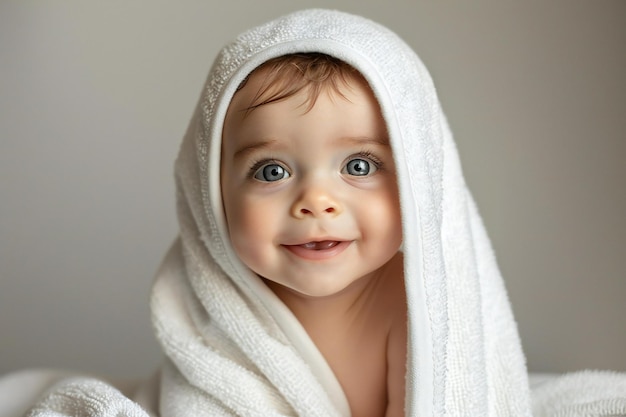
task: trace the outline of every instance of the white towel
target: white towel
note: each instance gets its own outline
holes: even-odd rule
[[[533,406],[533,416],[538,417],[587,417],[610,416],[626,416],[626,379],[623,374],[597,371],[582,371],[557,377],[541,383],[534,387],[532,392]]]
[[[151,303],[156,334],[168,358],[162,373],[158,415],[167,416],[350,416],[347,400],[331,369],[294,316],[262,282],[239,262],[228,240],[219,187],[221,132],[226,109],[238,85],[254,68],[270,58],[296,52],[322,52],[349,62],[365,76],[381,106],[396,162],[403,222],[403,250],[409,318],[406,407],[407,416],[531,416],[531,404],[525,362],[509,302],[485,230],[464,182],[455,146],[428,72],[413,51],[391,31],[369,20],[339,12],[323,10],[308,10],[292,14],[246,32],[221,51],[212,68],[182,145],[176,165],[177,196],[180,239],[173,245],[157,275]],[[31,415],[45,415],[46,406],[67,411],[57,403],[62,396],[81,400],[102,392],[103,400],[117,403],[109,409],[130,416],[137,412],[122,395],[87,381],[56,387]],[[89,409],[80,415],[95,415]],[[93,410],[110,410],[99,406]]]
[[[121,417],[149,417],[139,405],[122,395],[120,391],[108,384],[99,380],[90,378],[68,378],[53,386],[31,410],[27,413],[26,417],[34,416],[43,417],[78,416]]]

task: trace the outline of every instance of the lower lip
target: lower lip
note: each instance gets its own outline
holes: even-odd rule
[[[341,241],[336,245],[328,249],[320,250],[306,249],[305,247],[297,245],[283,245],[288,251],[301,258],[308,260],[324,260],[332,258],[338,255],[344,251],[351,243],[350,241]]]

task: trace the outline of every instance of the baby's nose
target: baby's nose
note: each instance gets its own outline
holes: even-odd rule
[[[342,211],[342,207],[339,199],[329,193],[328,191],[321,187],[308,187],[294,203],[291,211],[293,216],[297,218],[328,216],[338,216]]]

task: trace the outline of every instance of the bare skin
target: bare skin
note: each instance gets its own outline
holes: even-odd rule
[[[232,99],[224,124],[221,175],[222,196],[231,240],[240,259],[259,276],[295,314],[334,372],[346,395],[353,417],[402,416],[404,407],[406,348],[406,311],[401,244],[401,224],[394,163],[385,126],[377,103],[367,84],[361,79],[352,80],[338,95],[326,90],[322,91],[313,108],[305,110],[306,95],[302,92],[283,100],[263,105],[248,114],[245,110],[258,90],[262,77],[257,73],[250,76],[248,82]]]
[[[402,256],[400,252],[390,262],[374,274],[353,284],[340,293],[327,297],[304,297],[279,284],[266,280],[268,285],[294,313],[325,358],[342,386],[349,403],[353,417],[382,416],[404,416],[404,406],[406,343],[406,306],[402,267]]]

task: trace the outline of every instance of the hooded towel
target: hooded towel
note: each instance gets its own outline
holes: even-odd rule
[[[356,68],[366,79],[381,107],[396,164],[402,217],[405,282],[408,313],[408,337],[406,401],[406,416],[531,416],[531,403],[524,357],[505,289],[485,230],[463,178],[455,146],[428,71],[412,50],[393,32],[367,19],[336,11],[306,10],[285,16],[240,35],[220,52],[211,70],[181,146],[175,168],[180,235],[168,253],[156,277],[151,302],[154,327],[167,358],[160,375],[158,401],[150,413],[166,417],[207,416],[350,416],[349,404],[329,366],[292,313],[236,256],[228,239],[219,186],[221,136],[226,110],[237,88],[250,72],[271,58],[298,52],[320,52],[339,58]],[[135,404],[111,387],[88,380],[73,380],[54,387],[32,411],[31,415],[131,415],[139,415]]]

